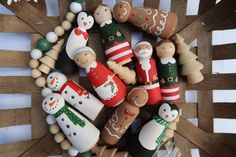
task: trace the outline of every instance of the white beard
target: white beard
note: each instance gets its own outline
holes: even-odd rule
[[[136,57],[136,58],[141,59],[149,59],[152,55],[152,50],[146,49],[141,49],[140,51],[136,52],[134,52],[134,53]]]
[[[143,58],[145,59],[140,59],[139,62],[141,66],[142,69],[146,71],[149,71],[151,69],[151,65],[149,61],[151,60],[147,58]]]

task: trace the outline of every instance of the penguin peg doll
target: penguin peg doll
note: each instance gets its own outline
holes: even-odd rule
[[[169,123],[173,122],[178,116],[179,112],[177,105],[171,102],[167,101],[163,101],[159,106],[159,107],[157,111],[157,115],[153,117],[154,118],[147,123],[139,130],[135,133],[131,135],[130,139],[128,140],[128,144],[129,150],[132,156],[137,157],[152,157],[156,151],[160,148],[163,142],[166,132]]]

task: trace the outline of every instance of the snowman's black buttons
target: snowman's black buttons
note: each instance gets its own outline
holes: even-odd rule
[[[73,132],[73,135],[76,136],[76,132]]]
[[[64,118],[61,118],[62,121],[64,121]]]
[[[82,101],[79,101],[79,104],[82,104]]]
[[[69,128],[70,128],[70,125],[67,124],[66,127]]]
[[[72,99],[76,98],[74,97],[76,96],[71,96]]]
[[[65,94],[69,93],[67,92],[69,91],[64,91]]]

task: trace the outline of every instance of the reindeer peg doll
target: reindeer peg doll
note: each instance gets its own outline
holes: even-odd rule
[[[127,89],[126,87],[121,80],[104,65],[98,61],[96,61],[96,55],[94,51],[89,47],[84,47],[77,50],[74,56],[74,59],[77,65],[82,68],[85,68],[87,75],[88,78],[94,89],[106,107],[114,107],[118,105],[123,102],[127,93]]]
[[[174,57],[173,57],[175,53],[175,46],[173,42],[169,40],[163,40],[157,44],[156,49],[157,56],[159,57],[158,63],[157,65],[159,73],[160,84],[161,88],[161,92],[163,99],[164,100],[168,100],[174,102],[178,101],[179,99],[179,89],[178,76],[177,63]]]
[[[106,124],[101,134],[102,139],[109,144],[113,144],[112,145],[116,144],[129,127],[138,115],[140,110],[139,108],[144,106],[148,100],[148,94],[145,89],[139,88],[134,88],[128,93],[127,100],[128,101],[124,101],[115,111],[111,117]]]
[[[175,120],[178,116],[179,112],[177,105],[173,103],[168,101],[163,101],[159,106],[159,108],[157,112],[157,116],[154,116],[152,120],[147,123],[139,130],[134,134],[133,133],[128,141],[128,145],[130,154],[135,157],[152,157],[156,151],[157,150],[159,149],[163,142],[164,136],[165,138],[166,131],[168,127],[168,124]]]

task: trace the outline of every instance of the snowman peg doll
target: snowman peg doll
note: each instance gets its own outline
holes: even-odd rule
[[[52,90],[60,93],[63,98],[72,106],[76,108],[79,111],[92,120],[95,120],[98,115],[102,109],[104,105],[102,102],[78,84],[71,80],[67,80],[66,76],[63,74],[59,72],[53,72],[47,76],[47,86]]]
[[[135,157],[152,157],[156,151],[157,150],[161,147],[164,138],[168,127],[168,124],[175,120],[178,116],[179,112],[177,105],[171,102],[167,101],[163,101],[159,106],[157,113],[157,116],[154,116],[152,120],[151,120],[147,123],[139,130],[134,134],[133,133],[128,141],[128,145],[130,154]]]
[[[104,44],[105,53],[107,57],[108,60],[113,61],[122,65],[123,65],[132,61],[133,53],[130,45],[126,39],[126,38],[118,26],[113,20],[111,11],[109,7],[105,5],[99,5],[96,9],[94,13],[94,17],[96,22],[100,25],[100,33],[103,46]]]
[[[56,68],[62,72],[63,73],[68,74],[72,74],[76,72],[77,68],[77,67],[73,60],[74,51],[81,47],[86,46],[89,38],[89,34],[86,31],[93,27],[94,21],[93,16],[83,11],[81,11],[77,16],[77,21],[72,24],[77,28],[72,28],[66,42],[65,43],[63,47],[62,51],[59,55],[58,61],[56,63]],[[78,27],[75,26],[78,25]]]
[[[133,47],[135,56],[137,59],[135,66],[138,78],[138,82],[143,85],[144,85],[143,88],[146,89],[149,95],[148,101],[147,104],[150,105],[154,105],[161,102],[162,99],[158,77],[158,74],[155,61],[152,57],[153,50],[152,46],[149,42],[145,41],[143,41],[138,43]]]
[[[112,145],[116,144],[129,127],[138,115],[140,111],[141,106],[142,107],[147,103],[148,99],[148,95],[147,91],[142,88],[136,88],[138,87],[134,88],[128,93],[127,100],[125,101],[120,105],[118,107],[108,121],[105,126],[101,133],[101,138],[107,143]]]
[[[81,115],[73,109],[66,104],[65,101],[61,95],[56,93],[52,93],[45,98],[44,99],[42,103],[42,107],[46,113],[50,114],[55,116],[57,122],[64,133],[72,145],[72,146],[69,150],[69,151],[73,151],[76,155],[78,152],[82,153],[91,150],[96,144],[99,139],[100,131],[91,123]]]
[[[170,40],[161,40],[156,46],[156,53],[159,58],[157,65],[157,66],[159,73],[160,84],[162,97],[163,97],[163,100],[168,100],[173,102],[177,102],[178,101],[180,96],[179,93],[178,73],[177,67],[177,63],[174,57],[173,57],[175,53],[175,47],[174,43]]]
[[[94,51],[89,47],[86,46],[77,50],[75,54],[74,59],[77,65],[81,68],[85,68],[89,81],[92,85],[95,91],[98,95],[105,106],[110,107],[114,107],[118,105],[123,102],[127,93],[127,89],[123,82],[112,72],[104,65],[98,61],[96,61],[96,55]]]

